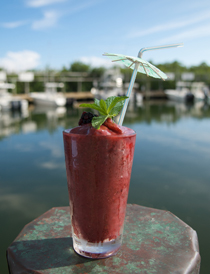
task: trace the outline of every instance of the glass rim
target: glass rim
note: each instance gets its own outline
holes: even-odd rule
[[[92,137],[95,138],[123,138],[135,136],[137,135],[136,131],[132,130],[134,131],[134,133],[128,134],[124,134],[108,135],[92,135],[80,134],[67,132],[67,130],[69,130],[69,132],[72,128],[69,129],[65,129],[62,131],[64,136],[64,134],[66,135],[78,137],[81,136],[79,137],[84,136],[85,138],[89,137],[88,138]]]

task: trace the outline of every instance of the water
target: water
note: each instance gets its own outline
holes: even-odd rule
[[[138,106],[130,104],[124,124],[137,132],[137,140],[128,202],[170,211],[176,215],[197,231],[202,259],[201,274],[209,273],[210,217],[210,107],[201,103],[191,106],[156,101]],[[16,113],[8,113],[0,114],[0,218],[1,222],[0,229],[0,273],[8,274],[5,255],[5,251],[26,224],[53,207],[68,205],[68,199],[62,136],[62,129],[76,126],[83,109],[47,109],[35,108],[24,114]]]

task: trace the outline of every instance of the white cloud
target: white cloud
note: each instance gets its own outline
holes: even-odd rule
[[[56,161],[56,163],[52,161],[47,162],[39,163],[39,167],[40,165],[42,168],[49,169],[53,169],[51,170],[58,169],[65,169],[65,163],[64,161],[60,163],[57,163]]]
[[[49,5],[59,3],[67,1],[65,0],[28,0],[27,3],[28,6],[33,7],[40,7]]]
[[[32,24],[32,29],[37,30],[45,29],[53,26],[56,25],[57,21],[58,21],[59,17],[63,16],[80,12],[80,11],[88,8],[96,4],[98,4],[99,0],[98,1],[94,0],[95,1],[91,1],[83,3],[73,7],[72,4],[70,9],[66,9],[66,10],[59,13],[57,13],[59,12],[54,10],[49,11],[45,11],[42,19],[34,21]],[[36,2],[38,8],[38,3],[43,4],[50,4],[65,1],[67,0],[32,0],[29,2]],[[105,0],[100,0],[103,1]]]
[[[160,40],[159,43],[165,43],[177,41],[184,41],[194,39],[201,37],[203,37],[210,36],[210,24],[209,24],[195,28],[189,30],[183,31],[175,35],[170,36]]]
[[[8,52],[5,58],[0,58],[0,67],[4,68],[6,70],[11,72],[28,70],[29,69],[33,69],[37,67],[39,63],[40,57],[40,56],[37,52],[26,50],[25,51],[15,52]]]
[[[96,0],[98,1],[94,0],[92,1],[87,1],[78,5],[74,7],[70,7],[72,8],[67,12],[70,14],[76,13],[88,8],[99,3],[103,1],[103,0],[102,1]]]
[[[44,18],[40,20],[34,21],[32,25],[32,29],[36,30],[49,28],[50,27],[54,26],[57,22],[59,15],[54,11],[46,11],[44,14]]]
[[[14,144],[16,145],[12,148],[20,152],[31,152],[35,150],[34,146],[31,144]]]
[[[189,19],[181,20],[183,19],[178,19],[175,21],[171,22],[167,22],[163,24],[157,25],[153,27],[141,31],[137,31],[131,32],[128,36],[129,38],[133,38],[140,37],[156,33],[174,29],[178,29],[183,27],[195,24],[203,21],[210,18],[210,11],[208,10],[195,16]]]
[[[113,64],[110,60],[105,57],[101,57],[91,56],[89,57],[81,57],[79,60],[84,63],[85,63],[94,67],[98,67],[102,66],[105,67],[109,67],[113,66]]]
[[[193,135],[192,134],[190,130],[187,130],[182,127],[180,128],[175,128],[171,130],[172,134],[172,135],[166,135],[164,130],[162,133],[155,134],[157,133],[155,133],[149,136],[146,132],[141,134],[141,136],[136,138],[138,139],[150,141],[163,145],[166,147],[171,147],[184,150],[184,151],[189,152],[201,153],[203,157],[210,159],[210,148],[209,144],[210,144],[209,134],[205,133],[199,131]]]
[[[55,142],[51,143],[42,141],[42,142],[39,143],[39,145],[41,148],[42,149],[49,150],[51,154],[50,159],[49,161],[38,163],[38,166],[41,166],[42,168],[49,169],[65,169],[65,161],[63,161],[63,157],[64,153],[63,149],[59,144]]]
[[[42,210],[47,210],[46,206],[47,205],[36,201],[33,196],[30,196],[30,194],[26,195],[22,194],[14,193],[13,194],[11,190],[0,189],[0,206],[1,210],[5,211],[7,210],[11,210],[16,213],[24,216],[29,217],[32,219],[34,218],[42,212],[44,211]]]
[[[51,151],[52,157],[54,157],[58,158],[63,157],[63,148],[58,145],[59,144],[46,142],[42,141],[44,142],[40,142],[40,144],[39,144],[42,148],[47,149]]]
[[[0,25],[5,28],[12,28],[10,29],[15,28],[16,28],[26,24],[28,22],[24,21],[17,21],[13,22],[9,22],[3,23]]]

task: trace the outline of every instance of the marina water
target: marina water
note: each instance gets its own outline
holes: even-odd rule
[[[210,106],[200,102],[193,105],[178,104],[160,100],[137,105],[131,103],[125,117],[124,125],[135,130],[137,134],[135,153],[128,202],[170,211],[197,231],[199,241],[201,257],[201,274],[209,274],[210,217]],[[68,206],[68,197],[62,135],[63,129],[77,126],[78,121],[83,109],[65,108],[40,108],[34,107],[25,113],[15,112],[8,112],[0,113],[0,218],[1,222],[0,231],[0,273],[4,274],[8,273],[5,253],[7,248],[26,224],[53,207]]]

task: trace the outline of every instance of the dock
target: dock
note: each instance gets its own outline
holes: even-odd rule
[[[18,97],[22,99],[22,100],[26,100],[30,103],[33,103],[33,99],[31,98],[29,94],[24,94],[20,93],[22,94],[13,94],[13,97]]]
[[[94,99],[94,95],[90,92],[66,92],[62,94],[66,97],[68,103],[69,102],[74,102],[80,100],[89,100]],[[31,98],[30,94],[27,94],[23,93],[25,94],[16,94],[12,96],[16,97],[16,96],[26,100],[30,103],[33,103],[33,98]]]
[[[91,92],[87,91],[83,91],[85,92],[65,92],[62,94],[66,97],[67,101],[67,105],[69,105],[77,103],[79,101],[87,101],[94,100],[94,96]],[[142,95],[144,100],[149,100],[153,99],[157,100],[162,99],[167,99],[167,97],[164,91],[159,90],[157,91],[147,91],[141,92]],[[28,101],[31,105],[33,103],[33,99],[30,96],[30,94],[25,93],[23,94],[16,94],[12,96],[17,96]]]
[[[68,99],[83,100],[89,99],[93,99],[94,97],[94,95],[90,92],[68,92],[64,93],[64,96]]]

